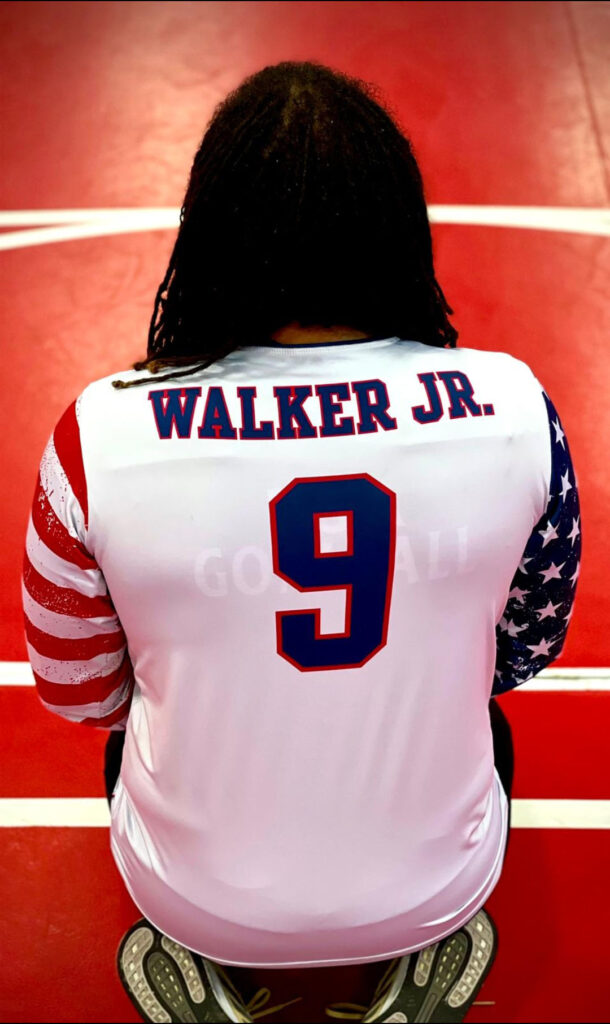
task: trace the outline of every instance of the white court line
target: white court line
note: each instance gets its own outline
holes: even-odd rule
[[[522,228],[527,229],[548,230],[610,236],[610,208],[574,208],[564,207],[461,205],[431,205],[428,209],[431,222],[457,224]]]
[[[108,827],[110,823],[109,809],[106,800],[102,798],[0,798],[0,827]]]
[[[104,798],[0,798],[0,827],[14,828],[33,827],[108,827],[110,823],[109,809]],[[514,799],[512,803],[512,828],[610,830],[610,800],[530,799]]]
[[[172,207],[105,208],[54,210],[18,210],[0,211],[0,228],[21,228],[0,234],[0,250],[6,250],[72,240],[143,231],[174,229],[179,225],[179,209]],[[431,223],[438,223],[533,229],[610,236],[610,210],[605,208],[533,206],[463,205],[432,204],[428,208]]]
[[[519,828],[552,829],[557,828],[580,829],[610,829],[610,800],[572,799],[515,799],[511,801],[512,808],[511,827]]]
[[[116,216],[110,210],[106,220],[95,220],[51,227],[34,228],[0,234],[0,251],[80,239],[164,229],[175,229],[178,224],[178,213],[172,210],[166,211],[148,211],[149,216],[145,218],[138,216]]]
[[[610,692],[610,668],[572,668],[544,670],[532,680],[515,689],[514,693],[525,692]],[[0,686],[34,686],[34,678],[28,661],[6,661],[0,663]]]
[[[107,207],[102,208],[19,210],[0,211],[0,228],[11,227],[37,227],[48,225],[78,224],[104,221],[110,219],[138,220],[153,223],[158,221],[161,226],[175,227],[179,222],[179,209],[175,207],[140,207],[120,208]]]

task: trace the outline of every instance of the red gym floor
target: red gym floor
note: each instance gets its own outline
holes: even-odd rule
[[[0,1021],[101,1022],[138,1020],[113,970],[115,950],[124,931],[138,916],[110,859],[107,828],[83,824],[76,798],[101,798],[102,732],[70,725],[44,712],[27,680],[19,585],[26,524],[41,452],[59,415],[89,381],[124,368],[143,354],[154,292],[164,272],[173,231],[150,230],[96,235],[96,231],[21,234],[50,221],[92,223],[91,209],[143,208],[179,207],[195,148],[213,108],[246,74],[282,59],[314,59],[377,83],[414,143],[435,215],[436,264],[465,346],[507,351],[529,363],[561,412],[581,491],[584,555],[574,618],[564,653],[554,666],[564,677],[504,698],[516,744],[515,823],[504,873],[489,905],[501,935],[498,958],[468,1019],[480,1022],[609,1021],[606,944],[610,919],[610,773],[606,738],[610,721],[610,599],[607,584],[610,428],[609,374],[610,3],[332,3],[15,3],[0,3],[0,89],[4,138],[0,207],[3,403],[3,544],[0,550],[0,700],[3,716],[0,792],[1,975]],[[308,998],[269,1020],[320,1020],[323,1003],[356,997],[357,981],[322,971],[242,971],[244,984],[270,984],[273,1004],[301,994]],[[451,223],[447,207],[527,207],[535,224],[550,209],[547,228],[490,226],[491,212],[479,223]],[[495,225],[510,221],[510,213],[496,212]],[[578,211],[599,211],[589,220]]]

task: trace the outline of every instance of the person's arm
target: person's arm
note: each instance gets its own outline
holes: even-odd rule
[[[556,659],[562,650],[572,613],[581,555],[580,509],[577,484],[567,441],[556,410],[547,395],[543,392],[548,414],[551,450],[551,474],[549,498],[545,512],[532,532],[512,582],[506,607],[496,628],[497,652],[492,696],[496,696],[529,680]]]
[[[134,678],[125,635],[115,610],[102,572],[88,547],[88,502],[77,415],[78,399],[66,411],[57,424],[43,454],[27,532],[22,581],[22,592],[27,650],[39,697],[48,709],[72,721],[117,730],[125,727],[133,690]]]

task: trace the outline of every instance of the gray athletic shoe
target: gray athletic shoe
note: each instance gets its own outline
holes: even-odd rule
[[[376,1022],[383,1024],[412,1024],[416,1022],[432,1022],[436,1024],[454,1024],[462,1021],[477,995],[493,963],[497,949],[497,932],[489,914],[482,909],[463,927],[443,940],[415,953],[392,960],[377,986],[372,1003],[368,1008],[350,1003],[335,1003],[326,1008],[327,1017],[358,1020],[365,1024]]]
[[[233,1022],[237,1024],[246,1024],[281,1009],[291,1003],[262,1010],[271,995],[269,989],[260,989],[246,1004],[224,969],[219,965],[187,949],[161,933],[144,918],[132,926],[121,941],[117,956],[119,975],[129,997],[144,1020],[156,1024],[171,1024],[205,1022]]]

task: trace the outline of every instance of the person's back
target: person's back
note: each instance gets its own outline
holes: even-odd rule
[[[88,538],[128,639],[137,688],[128,722],[124,763],[113,811],[113,848],[129,889],[154,923],[180,941],[221,961],[270,964],[342,961],[410,949],[452,932],[481,906],[499,876],[506,831],[506,800],[494,772],[488,704],[496,663],[496,631],[523,548],[546,507],[550,488],[551,446],[547,408],[539,384],[525,365],[504,354],[462,349],[452,352],[394,338],[317,346],[242,348],[200,374],[166,383],[116,392],[107,378],[86,388],[77,408],[88,497]]]
[[[112,803],[112,850],[127,886],[146,917],[173,939],[221,963],[272,966],[361,963],[424,948],[455,932],[481,908],[500,876],[508,828],[507,796],[495,768],[488,700],[537,673],[562,650],[581,552],[577,489],[559,417],[528,366],[506,354],[453,347],[456,335],[434,273],[421,183],[406,141],[398,134],[396,162],[388,149],[389,177],[408,166],[405,220],[365,209],[369,248],[349,256],[359,231],[357,202],[335,237],[331,186],[304,193],[294,207],[303,246],[294,245],[295,267],[285,268],[292,224],[273,227],[269,250],[243,227],[227,184],[227,239],[220,207],[212,202],[222,116],[216,118],[194,164],[178,240],[157,299],[146,361],[89,385],[61,420],[45,453],[28,537],[24,597],[30,657],[44,703],[68,718],[127,730],[123,763]],[[307,345],[273,342],[290,320],[311,325],[353,324],[353,339]],[[327,280],[334,257],[323,232],[342,245],[336,280]],[[190,251],[206,225],[218,244]],[[307,129],[306,91],[290,98]],[[313,194],[328,200],[315,227]],[[229,265],[245,302],[232,301]],[[337,177],[333,202],[340,205],[341,175]],[[247,158],[245,180],[258,181]],[[239,91],[227,109],[239,110]]]

